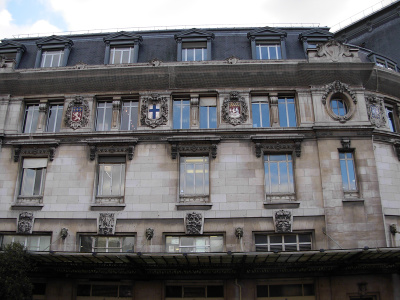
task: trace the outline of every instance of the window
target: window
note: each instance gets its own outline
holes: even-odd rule
[[[296,251],[311,250],[312,245],[311,238],[311,234],[286,234],[282,235],[270,234],[255,234],[255,244],[257,252],[280,251]]]
[[[279,299],[277,297],[292,297],[299,300],[306,300],[316,299],[313,297],[305,297],[308,296],[315,296],[314,288],[314,284],[272,284],[268,285],[257,285],[257,298],[274,299]]]
[[[288,154],[282,154],[278,155],[264,155],[265,179],[265,183],[266,193],[269,194],[279,193],[283,194],[288,193],[294,193],[293,170],[292,155]]]
[[[44,68],[53,67],[57,67],[62,66],[62,64],[64,56],[64,51],[62,50],[58,50],[60,51],[44,51],[42,52],[41,67]]]
[[[31,105],[26,105],[24,119],[23,129],[23,133],[34,133],[36,132],[39,115],[39,104],[29,104]]]
[[[110,57],[109,64],[120,64],[129,63],[133,62],[133,51],[134,47],[111,47],[110,52]]]
[[[174,100],[173,105],[173,128],[176,129],[189,129],[190,127],[190,100]]]
[[[396,131],[395,129],[394,112],[393,107],[389,106],[385,106],[386,115],[387,119],[387,125],[392,133]]]
[[[204,129],[205,128],[217,128],[217,117],[216,98],[214,97],[201,97],[200,100],[200,128]]]
[[[180,196],[197,195],[209,195],[209,158],[204,156],[202,157],[180,157]]]
[[[266,127],[270,127],[270,115],[268,99],[269,98],[260,96],[260,97],[254,96],[256,97],[252,97],[252,109],[253,127],[255,128]]]
[[[124,195],[125,169],[125,157],[99,157],[99,164],[98,185],[97,196],[120,196]]]
[[[175,253],[184,253],[207,252],[223,252],[223,235],[215,235],[213,236],[166,236],[166,252]]]
[[[44,181],[46,170],[47,162],[47,158],[35,158],[37,159],[29,158],[25,158],[23,162],[22,181],[21,179],[20,196],[36,196],[43,195],[43,189]]]
[[[62,118],[63,110],[63,104],[51,104],[49,108],[47,121],[46,130],[48,132],[59,132],[60,130]]]
[[[351,152],[339,152],[339,155],[341,171],[343,187],[344,192],[345,191],[356,191],[357,189],[354,161],[353,153]]]
[[[27,236],[23,235],[4,235],[2,238],[2,249],[4,249],[4,246],[8,244],[15,243],[19,243],[23,245],[27,250],[32,251],[49,251],[50,249],[50,242],[51,238],[50,235],[46,236],[36,235],[31,235]]]
[[[116,299],[132,299],[133,294],[131,285],[116,284],[102,283],[98,283],[96,284],[78,284],[77,289],[77,300],[92,299],[100,299],[104,300],[111,299],[109,300]]]
[[[138,102],[136,101],[124,101],[122,105],[121,122],[121,130],[135,130],[137,129],[138,119]]]
[[[283,97],[278,99],[278,105],[279,117],[280,127],[296,127],[296,120],[295,103],[294,98],[291,98]]]
[[[330,101],[330,105],[333,112],[335,114],[339,116],[345,116],[347,113],[347,106],[345,102],[341,99],[331,99]]]
[[[86,236],[82,235],[80,238],[80,252],[134,252],[134,236],[114,236],[106,237],[98,236],[100,237],[94,236]]]
[[[207,43],[205,42],[201,42],[197,43],[183,43],[182,46],[182,61],[202,61],[207,60]]]
[[[256,59],[272,60],[277,59],[282,59],[281,54],[281,48],[280,44],[256,44]]]
[[[198,299],[203,298],[223,299],[224,295],[224,285],[211,285],[203,286],[199,285],[187,286],[175,285],[177,286],[165,286],[165,298],[190,298],[194,299],[194,298]]]
[[[101,102],[98,102],[97,108],[96,127],[96,131],[108,131],[111,129],[112,117],[112,102],[110,101],[105,101]]]

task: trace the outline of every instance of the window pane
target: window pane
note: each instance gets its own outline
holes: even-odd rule
[[[80,284],[79,286],[78,284],[77,291],[77,296],[90,296],[91,289],[91,285],[84,285]]]
[[[349,181],[349,186],[350,190],[356,190],[356,181],[355,177],[354,168],[353,160],[349,160],[347,161],[348,163]]]
[[[268,297],[268,285],[257,285],[257,297]]]
[[[289,184],[288,177],[287,166],[286,162],[280,162],[279,165],[280,182],[279,186],[280,184],[279,192],[288,192],[289,190]]]
[[[184,298],[188,298],[205,297],[205,287],[185,287],[184,285]]]
[[[252,108],[253,126],[255,128],[262,127],[261,124],[260,104],[261,103],[252,103]]]
[[[255,243],[258,244],[267,244],[268,242],[268,236],[266,235],[262,235],[258,234],[256,235],[255,236]]]
[[[385,107],[387,119],[387,124],[391,132],[395,132],[395,125],[394,121],[393,108],[391,107]]]
[[[195,176],[194,169],[194,164],[186,164],[185,181],[185,185],[184,190],[185,194],[193,194],[195,193],[194,184],[194,174]]]
[[[138,103],[136,102],[131,101],[127,102],[124,102],[123,104],[121,116],[121,130],[135,130],[137,129],[138,117]]]
[[[118,286],[116,285],[92,285],[92,296],[103,296],[114,297],[118,297]]]
[[[39,195],[43,194],[41,192],[42,183],[43,169],[36,169],[35,180],[34,186],[33,195]]]
[[[278,55],[277,57],[277,47],[275,46],[270,46],[269,49],[269,59],[277,59]]]
[[[190,101],[188,100],[176,100],[174,101],[173,110],[173,128],[176,129],[186,129],[190,128]]]
[[[195,60],[198,61],[202,61],[203,59],[203,49],[199,48],[201,49],[195,49]]]
[[[188,61],[194,61],[195,59],[194,49],[184,49],[186,50],[187,60]]]
[[[210,251],[213,252],[223,252],[223,236],[211,236],[210,239]]]
[[[23,131],[25,133],[35,133],[37,128],[37,124],[39,115],[39,105],[30,105],[26,107],[25,112],[24,122]]]
[[[261,48],[260,47],[261,53],[261,59],[269,59],[268,51],[268,47],[266,46],[260,46]]]
[[[166,293],[165,295],[166,297],[170,297],[181,298],[182,296],[182,286],[166,286],[165,289]]]
[[[182,129],[186,129],[190,128],[190,108],[189,101],[183,101],[184,103],[182,111]]]
[[[122,252],[134,252],[134,237],[124,237],[123,239],[123,243]]]
[[[81,236],[80,252],[92,252],[92,237],[88,236]]]

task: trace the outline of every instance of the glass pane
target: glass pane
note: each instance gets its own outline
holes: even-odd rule
[[[29,236],[28,238],[27,236],[27,241],[26,248],[31,251],[38,251],[39,249],[39,241],[40,237],[38,236]]]
[[[98,194],[99,195],[111,195],[111,191],[112,169],[112,165],[102,164],[99,167],[100,170],[99,175]]]
[[[348,163],[349,181],[349,189],[352,190],[356,190],[356,181],[355,177],[354,168],[353,160],[348,160],[347,163]]]
[[[190,127],[190,102],[188,101],[181,101],[183,102],[182,115],[182,129],[189,129]]]
[[[201,286],[197,287],[197,286],[195,287],[183,287],[184,289],[184,298],[189,298],[204,297],[206,296],[205,291],[205,287]]]
[[[49,251],[50,249],[50,236],[41,236],[40,239],[39,247],[39,251]]]
[[[289,127],[296,127],[296,119],[295,108],[294,99],[288,99],[288,109],[289,123]]]
[[[106,103],[106,109],[104,123],[104,131],[109,131],[111,129],[112,113],[112,104],[110,103]]]
[[[123,243],[122,252],[134,252],[134,237],[124,237],[123,239]]]
[[[286,107],[285,99],[279,99],[278,102],[278,107],[279,117],[280,127],[288,127],[288,123]]]
[[[42,193],[42,183],[43,169],[36,169],[35,178],[34,186],[33,195],[41,195]]]
[[[22,179],[21,190],[20,195],[27,196],[32,196],[33,194],[34,183],[36,172],[36,170],[34,169],[23,169],[23,174]]]
[[[308,234],[300,234],[298,235],[299,239],[299,242],[311,242],[311,236]]]
[[[181,237],[180,240],[181,246],[193,246],[195,243],[195,238],[193,237]]]
[[[268,285],[257,285],[257,297],[268,297]]]
[[[268,51],[268,47],[264,46],[261,46],[261,59],[269,59]]]
[[[210,106],[209,109],[209,128],[217,128],[217,108],[214,106]]]
[[[111,194],[114,195],[120,195],[124,194],[122,192],[123,176],[122,171],[123,173],[123,165],[117,164],[113,165],[112,166],[112,187]]]
[[[128,63],[130,62],[129,57],[130,59],[130,50],[129,48],[123,49],[121,49],[122,54],[121,63]]]
[[[270,251],[282,251],[283,249],[281,244],[271,244],[270,247]]]
[[[262,127],[261,122],[260,105],[260,103],[252,103],[252,108],[253,126],[255,128]]]
[[[27,240],[26,236],[14,236],[13,242],[15,243],[19,243],[24,246],[26,247],[26,244]]]
[[[256,251],[259,252],[265,252],[269,251],[268,249],[268,245],[256,245]]]
[[[199,110],[200,116],[200,128],[209,128],[208,121],[209,117],[208,112],[208,107],[206,106],[200,106],[200,112]]]
[[[187,59],[187,61],[193,61],[195,60],[195,56],[194,49],[186,49]]]
[[[343,189],[345,190],[349,190],[349,182],[347,174],[347,168],[346,161],[344,160],[340,160],[341,172],[343,185]]]
[[[92,252],[92,237],[88,236],[81,236],[80,252]]]
[[[121,247],[120,238],[118,237],[109,237],[108,240],[108,251],[106,252],[121,252]]]
[[[282,243],[282,236],[280,235],[276,235],[278,236],[271,235],[270,237],[269,235],[270,241],[270,243]]]
[[[204,184],[204,176],[205,176],[203,168],[205,167],[201,164],[196,164],[195,167],[195,193],[198,194],[203,194],[205,193]]]
[[[138,117],[138,104],[139,103],[130,101],[128,102],[124,102],[121,114],[121,130],[135,130],[137,129]]]
[[[289,191],[289,182],[287,168],[287,163],[283,162],[281,162],[279,163],[280,181],[280,185],[279,192],[283,192],[285,193]]]
[[[173,128],[176,129],[181,129],[181,101],[174,101],[173,106]]]
[[[186,164],[185,181],[184,193],[187,194],[193,194],[195,193],[194,184],[194,174],[195,176],[194,169],[194,164]]]
[[[262,123],[262,127],[270,127],[269,107],[269,104],[267,103],[262,103],[261,106],[261,113]]]
[[[213,252],[223,252],[223,236],[210,236],[210,251]]]
[[[303,292],[304,290],[303,296],[313,296],[314,294],[314,285],[312,284],[304,284],[303,287]]]
[[[298,242],[296,240],[296,235],[285,235],[284,238],[284,242],[287,243],[294,243]]]
[[[201,48],[197,49],[195,49],[195,60],[198,61],[202,61],[203,59],[203,49]]]
[[[97,237],[95,238],[94,239],[94,247],[97,248],[99,247],[106,248],[107,242],[107,238],[105,237]]]
[[[182,296],[182,286],[166,286],[165,289],[166,293],[165,295],[166,297],[170,297],[181,298]]]
[[[270,46],[269,49],[269,55],[270,53],[269,58],[272,59],[277,59],[278,55],[277,57],[277,48],[274,44],[274,46]]]
[[[35,133],[37,128],[37,124],[39,115],[39,106],[37,105],[30,105],[29,107],[28,105],[25,111],[24,128],[23,132],[26,133]]]
[[[277,45],[276,47],[277,55],[277,59],[281,59],[282,58],[281,55],[281,49],[280,45]]]
[[[122,52],[118,51],[118,49],[115,49],[114,53],[113,64],[120,64],[121,62],[121,53]]]
[[[103,296],[114,297],[118,297],[118,285],[92,285],[92,296]]]
[[[270,175],[271,192],[279,192],[279,178],[278,167],[278,163],[272,162],[271,161],[269,165],[270,167],[270,172],[269,177]]]
[[[307,250],[311,250],[311,244],[301,244],[299,245],[299,249],[300,251]]]
[[[262,235],[258,234],[256,235],[255,236],[255,243],[258,244],[267,244],[268,242],[268,236],[266,235]]]

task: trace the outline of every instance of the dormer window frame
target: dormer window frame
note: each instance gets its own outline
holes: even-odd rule
[[[206,43],[206,53],[205,58],[200,61],[207,61],[212,60],[211,50],[212,48],[212,41],[215,37],[214,33],[210,33],[210,32],[194,28],[193,29],[187,30],[175,35],[175,39],[177,43],[177,61],[184,61],[182,55],[182,50],[184,49],[183,44],[186,43],[190,43],[195,45],[196,43],[201,44]],[[203,48],[202,46],[198,48]]]
[[[106,46],[105,48],[104,65],[117,65],[114,63],[110,63],[111,49],[114,48],[133,48],[130,56],[130,60],[128,63],[138,63],[139,48],[142,41],[143,41],[142,36],[132,33],[122,31],[114,34],[109,35],[103,38],[103,40]]]
[[[283,59],[281,60],[287,59],[286,48],[286,41],[287,33],[277,28],[265,27],[253,31],[248,33],[247,36],[251,43],[251,51],[253,60],[257,60],[257,45],[262,44],[276,44],[280,46],[281,51],[281,55],[279,59]]]
[[[43,51],[63,51],[63,56],[62,60],[58,66],[59,67],[66,67],[70,53],[73,45],[73,41],[64,37],[58,36],[53,35],[40,40],[36,42],[37,48],[38,48],[36,56],[35,64],[34,68],[41,68],[42,63]]]
[[[332,33],[328,31],[329,29],[330,28],[326,28],[326,30],[320,28],[316,28],[300,33],[299,36],[299,40],[302,42],[305,55],[307,56],[307,49],[309,49],[309,45],[312,44],[322,44],[334,38]]]
[[[11,40],[5,39],[0,44],[0,56],[11,53],[15,54],[15,59],[14,57],[15,63],[15,69],[18,68],[20,62],[23,54],[26,50],[26,47],[22,44]]]

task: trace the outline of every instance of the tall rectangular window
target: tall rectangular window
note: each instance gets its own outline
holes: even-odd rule
[[[133,60],[133,47],[112,47],[110,50],[110,59],[109,64],[118,64],[131,63]]]
[[[293,170],[292,156],[289,154],[282,154],[278,155],[264,155],[265,179],[265,186],[267,194],[280,193],[294,193]]]
[[[385,106],[386,115],[387,119],[387,125],[392,133],[396,131],[395,129],[394,112],[393,107],[389,106]]]
[[[64,51],[63,50],[59,50],[57,51],[43,51],[42,56],[41,63],[41,67],[43,68],[54,67],[58,67],[62,65],[62,63],[64,55]]]
[[[20,191],[19,195],[23,196],[36,196],[43,195],[43,189],[47,163],[47,158],[25,158],[23,162],[22,178],[21,182]]]
[[[270,116],[268,98],[266,97],[260,96],[254,96],[256,97],[252,97],[252,111],[253,127],[255,128],[266,127],[270,127]]]
[[[209,195],[209,158],[204,156],[202,157],[180,157],[180,195],[184,196],[191,195]]]
[[[280,127],[296,127],[297,123],[296,122],[296,118],[295,103],[294,98],[283,97],[278,99],[278,105],[279,117]]]
[[[50,249],[50,243],[51,237],[49,234],[48,236],[32,235],[27,236],[23,235],[4,235],[2,241],[2,249],[4,249],[4,246],[8,244],[15,243],[19,243],[25,247],[28,251],[49,251]]]
[[[98,187],[97,196],[120,196],[124,195],[125,171],[125,157],[120,157],[99,157],[99,166],[98,183]]]
[[[138,102],[136,101],[124,101],[122,105],[121,122],[121,130],[135,130],[137,129],[138,119]]]
[[[110,101],[106,101],[102,102],[98,102],[97,108],[96,125],[96,131],[108,131],[111,129],[112,117],[112,102]]]
[[[344,192],[345,191],[356,191],[357,189],[355,170],[354,161],[354,157],[352,152],[340,152],[339,155],[341,171],[343,187]]]
[[[24,133],[34,133],[36,132],[39,115],[39,104],[32,104],[30,105],[26,105],[24,117],[23,132]]]
[[[281,49],[280,44],[257,44],[256,47],[256,57],[257,59],[266,60],[270,60],[281,59]]]
[[[223,252],[223,235],[216,235],[214,236],[166,236],[166,252],[182,253],[203,252]]]
[[[214,97],[201,97],[200,100],[200,128],[217,128],[217,115],[216,98]]]
[[[60,130],[62,118],[63,110],[63,104],[51,104],[49,107],[47,122],[46,129],[47,132],[59,132]]]
[[[174,100],[173,105],[173,128],[176,129],[189,129],[190,127],[190,100]]]
[[[255,234],[255,244],[257,252],[280,251],[298,251],[311,250],[312,247],[311,234],[286,234],[282,235],[272,234]]]
[[[134,236],[114,236],[110,237],[94,236],[86,236],[82,235],[80,239],[80,252],[134,252]]]
[[[207,60],[207,42],[198,42],[196,43],[183,43],[182,46],[182,61],[203,61]]]

